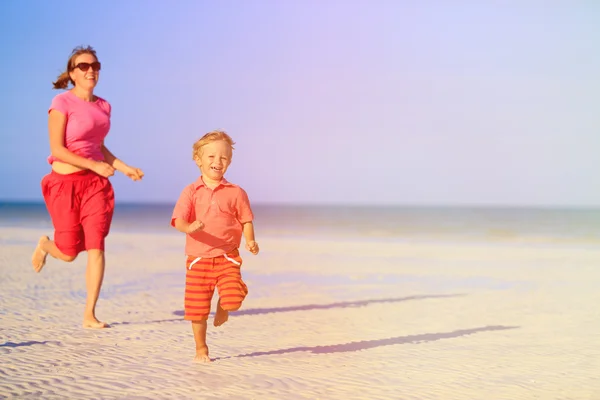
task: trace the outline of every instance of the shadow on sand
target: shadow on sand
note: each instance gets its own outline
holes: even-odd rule
[[[405,297],[393,298],[376,299],[356,301],[339,302],[327,304],[315,304],[283,307],[243,309],[231,314],[235,316],[248,315],[255,315],[284,312],[305,311],[330,309],[349,308],[364,307],[372,304],[385,303],[394,303],[415,300],[433,299],[442,298],[449,298],[463,296],[465,294],[448,294],[446,295],[418,295]],[[184,311],[174,311],[173,315],[184,316]]]
[[[279,355],[297,352],[310,352],[316,354],[326,354],[346,352],[352,352],[386,346],[404,344],[416,344],[436,341],[446,339],[456,338],[482,332],[493,331],[500,331],[520,328],[516,326],[486,326],[472,329],[456,330],[451,332],[431,333],[403,336],[374,340],[359,341],[333,345],[323,346],[312,346],[296,347],[267,351],[262,351],[228,357],[215,358],[212,360],[247,357],[252,357],[272,355]]]
[[[309,304],[297,306],[284,307],[256,308],[243,309],[230,314],[233,318],[244,315],[255,315],[297,311],[326,310],[337,308],[365,307],[372,304],[387,303],[399,303],[404,301],[434,299],[440,299],[465,296],[465,294],[460,293],[458,294],[430,294],[402,297],[353,301],[343,301],[335,303],[323,304]],[[126,321],[120,322],[114,322],[110,324],[111,326],[124,325],[153,324],[159,324],[165,322],[179,322],[184,320],[181,318],[169,318],[150,321],[130,322]],[[184,313],[183,310],[172,311],[174,316],[183,317]],[[215,315],[212,311],[210,315]]]
[[[395,303],[416,300],[451,298],[465,296],[465,294],[442,294],[438,295],[418,295],[403,297],[393,298],[375,299],[356,301],[339,302],[326,304],[314,304],[283,307],[245,309],[234,312],[230,315],[234,317],[248,315],[257,315],[273,313],[301,311],[321,310],[347,308],[364,307],[372,304],[387,303]],[[119,322],[111,323],[110,326],[137,324],[148,324],[155,323],[176,322],[183,321],[182,317],[167,319],[138,322]],[[183,317],[185,312],[182,310],[175,310],[172,315]],[[210,315],[214,315],[213,311]]]
[[[29,341],[25,342],[22,342],[18,343],[12,342],[8,342],[1,344],[0,343],[0,347],[6,347],[10,348],[25,347],[35,345],[60,344],[58,343],[60,342],[52,341],[42,341],[44,342],[36,341]]]

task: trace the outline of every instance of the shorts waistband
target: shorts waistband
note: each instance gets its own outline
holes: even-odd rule
[[[101,176],[90,170],[83,170],[68,174],[61,174],[53,170],[51,170],[50,174],[52,178],[61,180],[66,181],[79,181],[88,179],[94,176]]]
[[[239,256],[239,249],[235,249],[230,251],[216,256],[214,257],[199,257],[194,255],[190,255],[186,254],[186,257],[193,259],[197,258],[206,259],[210,259],[222,257],[228,258],[226,257],[235,257]]]

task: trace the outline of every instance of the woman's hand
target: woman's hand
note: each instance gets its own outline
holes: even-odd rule
[[[112,166],[105,162],[101,161],[96,161],[90,169],[94,172],[103,177],[107,178],[114,175],[115,170]]]
[[[142,179],[144,175],[143,171],[141,169],[129,166],[125,166],[122,171],[124,175],[125,175],[134,181],[138,181]]]

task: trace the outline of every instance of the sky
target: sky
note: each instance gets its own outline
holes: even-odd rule
[[[224,129],[237,141],[227,179],[245,188],[253,203],[319,204],[600,207],[600,155],[600,77],[600,2],[589,0],[492,0],[484,2],[473,0],[353,0],[141,1],[55,2],[27,0],[0,1],[0,74],[3,78],[0,100],[0,201],[41,201],[40,179],[50,171],[46,110],[55,94],[51,83],[62,71],[74,46],[89,44],[96,49],[103,68],[95,93],[112,103],[112,127],[105,144],[118,158],[145,171],[143,182],[132,182],[120,174],[112,178],[118,202],[175,202],[184,187],[200,175],[190,155],[193,142],[212,129]]]

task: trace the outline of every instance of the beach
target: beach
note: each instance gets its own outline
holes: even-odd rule
[[[208,340],[212,364],[193,363],[194,347],[190,323],[182,320],[185,265],[180,235],[112,232],[107,241],[107,269],[97,314],[112,327],[104,330],[85,330],[80,327],[85,297],[85,253],[69,265],[50,258],[41,274],[35,274],[28,262],[37,237],[48,230],[0,227],[0,378],[0,398],[123,399],[203,398],[244,399],[600,399],[600,330],[599,305],[600,248],[567,244],[540,245],[516,243],[408,240],[315,239],[271,236],[260,238],[261,252],[257,257],[242,249],[243,275],[250,292],[240,312],[233,313],[226,324],[216,329],[209,318]]]

